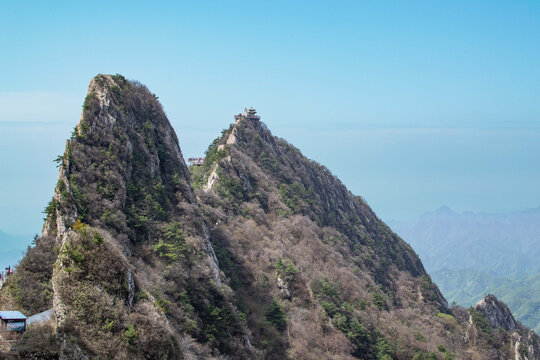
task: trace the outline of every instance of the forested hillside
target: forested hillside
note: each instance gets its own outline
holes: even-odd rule
[[[0,292],[1,307],[32,315],[52,308],[52,320],[30,326],[24,336],[0,337],[0,355],[7,358],[76,359],[359,359],[369,360],[498,359],[532,360],[540,358],[540,339],[534,332],[516,322],[508,308],[491,295],[472,308],[450,307],[431,279],[414,250],[377,217],[362,197],[353,194],[325,167],[303,156],[297,148],[272,134],[253,109],[245,110],[208,148],[203,164],[187,168],[176,136],[156,96],[143,85],[118,75],[98,75],[91,81],[80,120],[66,143],[65,152],[58,157],[59,177],[42,232]]]

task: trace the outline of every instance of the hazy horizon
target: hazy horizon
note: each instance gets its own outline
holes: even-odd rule
[[[53,193],[58,173],[52,160],[64,151],[65,142],[78,120],[89,81],[98,73],[120,73],[145,84],[161,101],[178,136],[184,157],[199,156],[245,106],[254,106],[271,131],[299,148],[306,156],[328,167],[355,194],[363,196],[379,217],[386,221],[412,218],[444,204],[459,212],[508,212],[540,206],[540,168],[537,155],[540,151],[540,30],[540,4],[533,2],[470,2],[435,3],[426,1],[377,3],[275,2],[271,3],[217,2],[197,4],[162,1],[156,4],[135,1],[126,6],[121,2],[68,3],[58,7],[35,1],[21,3],[5,2],[0,5],[0,38],[6,55],[0,58],[3,71],[0,76],[0,143],[2,174],[0,181],[0,230],[17,235],[41,232],[43,210]]]

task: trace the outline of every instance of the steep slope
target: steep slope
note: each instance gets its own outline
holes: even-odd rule
[[[481,312],[485,315],[489,323],[492,328],[502,328],[506,330],[515,330],[518,325],[511,312],[505,304],[496,299],[496,297],[492,295],[489,295],[476,304],[475,309],[476,311]]]
[[[211,238],[223,271],[229,276],[238,307],[247,314],[248,324],[253,331],[255,346],[263,347],[266,358],[333,359],[343,358],[386,359],[437,358],[441,356],[460,358],[506,359],[513,352],[508,335],[489,338],[468,321],[471,315],[463,309],[450,310],[437,288],[431,281],[414,251],[378,219],[362,198],[353,195],[324,167],[303,157],[299,151],[285,141],[273,136],[252,110],[246,111],[208,148],[204,164],[192,168],[194,186],[209,222],[215,224],[211,229]],[[273,321],[277,312],[287,323]],[[494,347],[492,341],[500,341],[506,345]]]
[[[471,306],[484,297],[488,293],[493,293],[508,305],[518,320],[532,328],[540,331],[540,265],[537,260],[540,255],[540,208],[504,214],[457,213],[445,206],[439,209],[425,214],[417,220],[408,224],[393,222],[392,228],[414,247],[418,253],[432,278],[449,301],[465,306]]]
[[[527,359],[538,357],[538,350],[540,346],[540,338],[531,330],[525,328],[515,320],[509,308],[502,302],[498,300],[495,296],[490,294],[476,304],[473,311],[471,308],[472,318],[480,324],[479,328],[489,333],[493,331],[492,329],[498,329],[500,334],[504,330],[511,332],[510,341],[514,357],[517,360],[522,358]]]
[[[46,219],[42,236],[36,240],[0,293],[1,304],[33,314],[53,307],[54,318],[51,322],[31,327],[16,344],[2,342],[4,334],[0,333],[1,350],[11,345],[11,358],[74,359],[349,359],[538,359],[538,336],[518,324],[509,330],[493,328],[512,315],[497,301],[486,300],[487,306],[476,309],[448,308],[445,300],[431,281],[415,252],[380,220],[360,197],[352,195],[327,169],[303,157],[298,150],[281,139],[275,138],[251,109],[243,114],[210,146],[203,164],[189,170],[183,161],[177,138],[155,96],[139,83],[128,81],[121,76],[99,75],[92,80],[79,122],[59,159],[60,174],[54,197],[46,210]],[[488,317],[492,313],[503,314],[492,325]]]
[[[56,256],[42,266],[48,268],[52,278],[39,280],[37,285],[52,283],[52,291],[40,293],[42,307],[30,309],[34,312],[45,310],[52,303],[56,317],[55,332],[60,358],[176,359],[234,353],[245,358],[253,356],[242,316],[228,300],[230,289],[222,283],[213,250],[208,238],[206,226],[192,195],[188,171],[182,157],[176,136],[155,96],[139,83],[128,81],[121,76],[98,75],[91,81],[80,121],[66,145],[66,152],[58,158],[60,173],[54,197],[46,210],[47,216],[42,235],[34,252],[52,253],[41,249],[54,247]],[[11,292],[22,305],[36,302],[24,287],[25,261],[12,282]]]
[[[466,307],[471,306],[481,299],[488,293],[493,294],[503,301],[510,308],[517,319],[524,324],[538,332],[540,331],[540,274],[523,278],[496,278],[484,273],[471,270],[455,270],[443,269],[432,273],[433,278],[436,283],[449,300]]]

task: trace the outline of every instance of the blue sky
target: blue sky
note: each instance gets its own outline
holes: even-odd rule
[[[0,1],[0,230],[10,233],[31,234],[41,231],[42,209],[51,197],[58,172],[52,160],[62,152],[67,137],[78,120],[89,80],[98,73],[118,73],[145,83],[160,99],[179,137],[185,157],[199,155],[244,106],[255,106],[273,134],[286,138],[309,157],[327,166],[356,194],[362,195],[383,219],[412,217],[445,204],[456,210],[495,212],[532,208],[540,205],[540,37],[540,1],[267,1],[200,1],[196,2],[166,1]]]

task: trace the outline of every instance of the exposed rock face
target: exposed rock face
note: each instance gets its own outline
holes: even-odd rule
[[[52,279],[53,302],[57,326],[56,334],[61,358],[151,358],[170,359],[209,356],[213,353],[235,354],[248,359],[257,355],[248,343],[250,335],[236,308],[229,300],[230,289],[221,283],[221,275],[207,227],[192,194],[189,172],[182,157],[177,137],[155,96],[139,83],[127,81],[123,76],[98,75],[91,81],[81,117],[60,161],[60,174],[54,197],[48,209],[42,237],[55,237],[59,253]]]
[[[535,360],[540,359],[540,355],[538,351],[540,348],[540,337],[533,331],[526,328],[516,321],[508,307],[502,302],[498,300],[495,296],[490,294],[476,304],[475,309],[478,312],[484,314],[491,328],[496,329],[503,329],[511,333],[510,340],[510,346],[512,350],[512,357],[516,360]]]
[[[500,328],[510,331],[517,329],[518,324],[514,318],[509,308],[505,304],[500,301],[493,295],[488,295],[483,299],[476,304],[475,310],[484,314],[488,321],[490,326],[495,329]]]
[[[532,331],[522,331],[521,333],[516,331],[511,336],[511,342],[513,350],[513,356],[514,360],[536,360],[540,359],[540,354],[538,354],[538,350],[540,346],[540,340],[538,336]]]
[[[211,170],[204,174],[195,173],[195,181],[200,181],[207,193],[212,187],[219,196],[220,188],[215,186],[219,177],[217,173],[221,171],[225,180],[239,181],[240,188],[244,194],[237,205],[255,200],[254,195],[269,195],[268,186],[275,187],[282,204],[271,204],[269,199],[261,198],[256,200],[263,208],[273,205],[285,206],[282,210],[295,214],[307,215],[320,226],[334,226],[349,238],[350,245],[365,246],[368,239],[373,241],[371,247],[380,257],[394,257],[393,263],[401,270],[405,270],[415,276],[427,275],[418,257],[411,248],[396,235],[378,218],[361,197],[355,196],[334,176],[325,167],[307,159],[295,148],[282,139],[275,138],[261,121],[244,117],[237,120],[210,149],[211,156],[206,164]],[[216,162],[216,154],[220,161]]]
[[[385,338],[383,327],[375,325],[376,322],[401,323],[399,310],[415,304],[435,313],[447,307],[445,299],[430,279],[413,250],[397,236],[378,218],[361,197],[352,195],[341,182],[324,167],[306,158],[295,148],[284,140],[273,136],[263,123],[257,119],[245,115],[240,117],[209,147],[204,165],[192,168],[195,191],[210,222],[216,224],[212,229],[211,235],[222,269],[231,280],[231,285],[243,303],[249,323],[262,324],[266,321],[260,307],[273,307],[275,302],[288,311],[289,325],[288,335],[263,332],[254,333],[256,342],[273,344],[264,350],[270,358],[302,358],[309,355],[314,358],[346,358],[351,355],[368,359],[375,358],[377,343],[396,341]],[[323,344],[339,343],[330,356]],[[376,337],[364,336],[363,331],[380,334]],[[343,311],[342,305],[352,304],[349,310]],[[366,304],[360,311],[359,303]]]
[[[518,325],[504,305],[488,297],[475,311],[458,308],[448,309],[446,301],[429,277],[415,252],[380,220],[361,197],[355,196],[323,166],[309,160],[285,140],[274,137],[253,110],[237,117],[235,123],[210,145],[203,165],[186,168],[176,136],[155,96],[139,83],[128,81],[121,76],[99,75],[91,82],[80,120],[61,157],[59,181],[49,207],[42,237],[22,262],[11,286],[12,300],[41,312],[54,304],[56,324],[47,330],[56,341],[40,348],[21,347],[19,351],[43,357],[69,359],[333,359],[396,360],[433,358],[476,359],[537,359],[539,337]],[[506,331],[492,331],[492,327],[500,327]],[[2,290],[2,300],[10,297]]]

